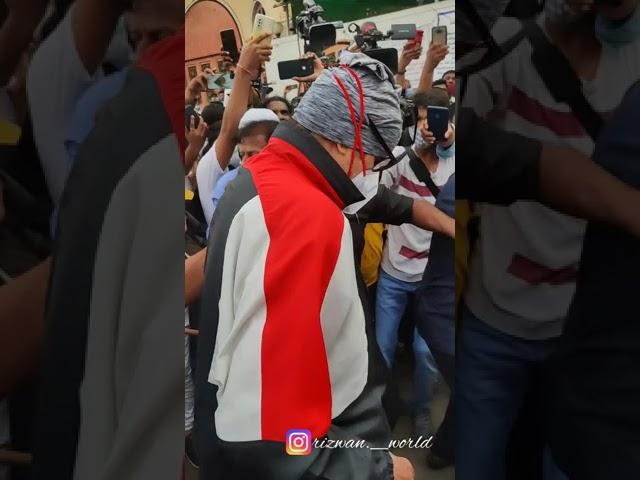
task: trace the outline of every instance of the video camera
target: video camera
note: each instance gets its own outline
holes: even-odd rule
[[[364,52],[378,48],[378,42],[385,40],[411,40],[415,38],[417,33],[417,28],[415,24],[402,24],[392,25],[391,30],[385,33],[379,30],[374,22],[364,22],[361,27],[355,23],[350,24],[348,29],[350,33],[355,33],[355,41],[359,48]]]
[[[364,22],[361,27],[354,23],[349,25],[348,31],[355,34],[354,38],[356,43],[363,53],[385,64],[394,74],[398,72],[398,50],[395,48],[378,48],[378,42],[385,40],[413,40],[417,38],[418,31],[415,24],[402,24],[392,25],[391,29],[386,33],[379,30],[374,22]]]
[[[337,36],[336,31],[337,28],[343,28],[342,22],[326,22],[323,17],[324,9],[322,6],[316,4],[314,0],[303,0],[304,10],[297,15],[295,21],[295,31],[305,42],[305,52],[313,52],[319,55],[326,48],[335,44]]]

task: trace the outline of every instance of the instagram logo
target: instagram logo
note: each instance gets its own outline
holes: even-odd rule
[[[286,432],[286,453],[293,456],[300,455],[310,455],[312,450],[311,443],[312,439],[310,430],[293,429]]]

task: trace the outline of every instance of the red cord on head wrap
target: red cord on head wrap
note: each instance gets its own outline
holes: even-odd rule
[[[344,65],[339,66],[349,73],[354,79],[356,83],[359,97],[360,107],[360,119],[358,120],[351,98],[342,80],[333,71],[332,74],[336,81],[344,96],[348,106],[354,128],[355,135],[348,175],[351,176],[356,149],[361,157],[363,175],[366,170],[365,157],[362,140],[362,128],[364,124],[365,112],[365,103],[364,90],[360,78],[352,69]]]

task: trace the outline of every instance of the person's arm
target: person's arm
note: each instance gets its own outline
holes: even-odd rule
[[[203,73],[198,74],[197,76],[190,80],[185,89],[185,105],[192,105],[197,102],[199,102],[200,96],[202,92],[207,90],[207,80],[210,75],[213,75],[213,71],[210,69],[205,69]]]
[[[294,77],[291,79],[300,83],[311,83],[315,81],[320,75],[324,71],[324,66],[320,60],[315,53],[311,52],[307,52],[303,57],[305,59],[314,59],[314,72],[308,76],[302,77]]]
[[[619,227],[640,237],[640,192],[630,187],[611,175],[586,156],[571,148],[546,145],[518,134],[505,131],[479,118],[469,109],[460,109],[458,132],[463,141],[458,142],[457,169],[457,198],[481,202],[507,205],[519,200],[538,201],[561,212],[591,221],[602,222]]]
[[[205,263],[206,262],[207,248],[204,248],[192,256],[185,260],[184,285],[185,283],[185,305],[189,305],[199,299],[201,294],[204,281]]]
[[[396,84],[402,87],[404,86],[405,80],[406,70],[412,61],[417,59],[421,56],[422,52],[422,46],[413,41],[409,40],[404,46],[399,58],[398,71],[396,75]]]
[[[455,240],[455,219],[450,217],[430,203],[425,201],[414,200],[413,205],[412,224],[421,228],[434,232],[442,233]]]
[[[235,76],[230,98],[223,116],[220,134],[214,146],[216,155],[221,169],[226,169],[233,153],[236,143],[235,139],[237,134],[240,121],[247,109],[251,93],[251,82],[257,78],[263,63],[269,61],[273,47],[260,43],[271,35],[264,34],[256,38],[252,39],[243,46],[235,72]]]
[[[0,27],[0,87],[7,84],[20,62],[23,55],[33,40],[33,35],[45,12],[48,2],[47,0],[4,0],[9,13]]]
[[[99,66],[105,55],[119,17],[125,10],[123,1],[109,2],[105,0],[77,0],[55,30],[40,44],[31,61],[27,78],[27,90],[35,141],[51,198],[54,204],[58,204],[67,179],[69,168],[69,154],[65,146],[68,125],[72,117],[78,100],[87,89],[94,83],[99,73]]]
[[[446,45],[436,44],[431,43],[428,50],[418,87],[416,93],[427,91],[433,85],[433,75],[435,70],[441,61],[445,58],[450,48]]]
[[[73,6],[72,21],[72,28],[75,46],[83,64],[89,74],[95,73],[102,63],[106,52],[113,36],[119,18],[133,4],[133,0],[115,0],[111,1],[99,0],[76,0]]]
[[[208,129],[208,125],[203,121],[205,120],[201,118],[197,128],[195,126],[195,116],[192,114],[190,121],[190,126],[186,136],[188,142],[188,146],[185,153],[185,171],[189,172],[197,159],[199,154],[203,147],[205,142]]]
[[[551,208],[573,216],[595,222],[608,224],[623,229],[640,238],[640,192],[614,177],[589,158],[570,148],[543,145],[539,162],[540,194],[540,201]]]
[[[51,263],[49,258],[31,270],[0,288],[0,399],[8,394],[12,388],[30,374],[36,367],[44,336],[44,315]]]
[[[384,185],[379,185],[377,194],[355,214],[362,223],[384,223],[390,225],[412,224],[427,230],[444,234],[455,239],[455,221],[430,203],[423,200],[416,200],[394,192]]]

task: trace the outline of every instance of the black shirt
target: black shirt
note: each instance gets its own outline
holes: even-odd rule
[[[616,228],[590,223],[587,228],[575,296],[569,311],[559,348],[548,364],[550,408],[551,444],[555,458],[570,477],[583,480],[609,478],[627,480],[640,478],[640,317],[637,297],[640,292],[640,240]],[[640,85],[628,95],[617,113],[604,129],[596,146],[594,160],[609,172],[633,187],[640,189]]]

